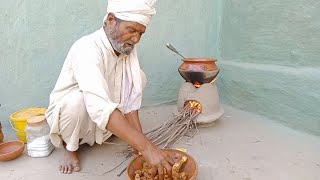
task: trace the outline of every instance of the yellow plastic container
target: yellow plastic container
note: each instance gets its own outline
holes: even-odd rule
[[[46,108],[40,107],[32,107],[30,108],[22,109],[15,112],[10,115],[10,123],[12,127],[16,132],[16,134],[19,140],[23,141],[25,143],[27,142],[26,139],[25,127],[27,122],[27,119],[34,116],[40,115],[44,115],[46,110]]]

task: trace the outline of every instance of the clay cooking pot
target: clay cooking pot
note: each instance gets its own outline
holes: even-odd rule
[[[192,82],[190,83],[197,84],[210,83],[216,77],[219,72],[219,69],[215,63],[218,60],[216,60],[212,58],[186,58],[181,60],[184,62],[180,65],[180,66],[178,70],[180,74],[187,82]]]

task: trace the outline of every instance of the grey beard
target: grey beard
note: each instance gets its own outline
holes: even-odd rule
[[[125,49],[124,44],[124,43],[121,44],[118,42],[112,37],[110,38],[109,39],[109,40],[114,50],[122,54],[124,54],[129,55],[133,49],[133,47],[126,47]]]

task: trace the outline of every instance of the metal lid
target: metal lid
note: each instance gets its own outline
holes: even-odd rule
[[[46,120],[44,115],[37,115],[39,116],[34,116],[27,119],[27,123],[30,124],[34,125],[32,124],[38,124]]]

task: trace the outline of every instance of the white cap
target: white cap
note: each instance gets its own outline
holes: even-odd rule
[[[116,17],[122,20],[129,21],[131,21],[139,23],[147,27],[151,20],[152,16],[156,14],[156,11],[154,7],[156,0],[109,0],[108,3],[107,13],[103,20],[103,22],[105,22],[109,13],[113,13]]]

